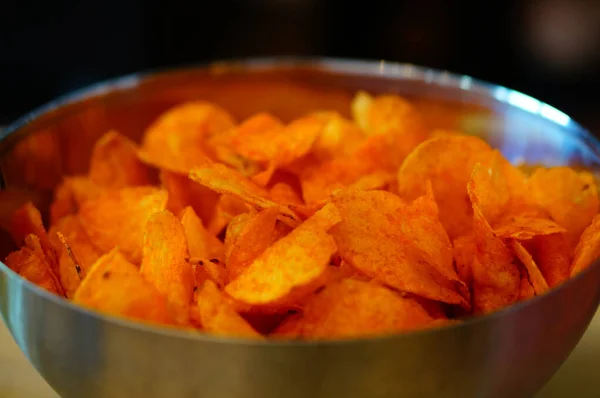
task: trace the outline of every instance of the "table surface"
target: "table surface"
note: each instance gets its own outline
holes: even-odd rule
[[[600,365],[600,310],[588,330],[575,350],[564,365],[536,398],[562,398],[566,397],[589,398],[597,398],[600,394],[600,387],[598,380]],[[29,363],[13,340],[4,324],[0,320],[0,398],[58,398],[57,394],[50,388]]]

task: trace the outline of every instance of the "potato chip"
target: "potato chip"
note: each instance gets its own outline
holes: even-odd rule
[[[440,210],[440,221],[447,231],[450,238],[455,238],[468,232],[472,224],[472,211],[466,188],[474,167],[478,162],[492,155],[489,145],[480,139],[472,136],[450,136],[430,139],[419,145],[405,160],[398,173],[398,187],[399,195],[406,200],[412,200],[424,194],[426,180],[431,181],[435,198]]]
[[[174,324],[169,313],[166,300],[153,285],[142,277],[137,267],[129,262],[117,249],[113,250],[98,259],[75,293],[73,300],[76,303],[101,312],[160,324]]]
[[[472,282],[472,272],[471,267],[476,251],[476,242],[473,235],[464,235],[457,238],[453,241],[453,252],[454,263],[458,277],[468,286],[470,286]]]
[[[122,252],[132,263],[137,264],[141,263],[144,231],[146,223],[152,214],[164,210],[167,202],[167,195],[166,191],[151,187],[130,187],[119,190],[105,192],[95,199],[85,202],[80,208],[79,217],[84,228],[94,245],[104,252],[107,252],[118,246]]]
[[[318,137],[311,148],[312,161],[324,161],[335,157],[352,155],[358,148],[361,143],[364,139],[365,135],[358,126],[346,119],[336,112],[324,111],[311,113],[309,116],[315,118],[324,123],[324,125]]]
[[[474,314],[487,314],[498,310],[515,303],[519,297],[521,278],[516,261],[512,253],[505,244],[493,231],[480,209],[476,197],[472,196],[473,204],[473,229],[477,250],[471,264],[472,280],[472,300]]]
[[[140,269],[140,273],[146,280],[154,285],[161,294],[165,296],[172,307],[174,318],[182,323],[186,321],[183,314],[187,315],[195,284],[193,266],[188,262],[189,254],[186,237],[182,224],[171,212],[164,210],[151,215],[146,224],[143,242],[143,256]]]
[[[336,248],[334,240],[327,232],[331,227],[340,221],[337,209],[329,204],[295,229],[289,234],[276,242],[255,259],[239,276],[226,287],[225,291],[233,298],[247,304],[256,305],[264,305],[276,303],[289,295],[294,293],[294,289],[301,289],[320,277],[325,271]]]
[[[337,197],[334,202],[340,211],[342,222],[335,226],[332,231],[342,259],[365,274],[384,284],[405,292],[409,292],[419,296],[452,304],[459,304],[468,308],[468,301],[459,293],[462,284],[456,276],[454,281],[447,279],[444,274],[449,273],[452,266],[452,260],[449,242],[448,247],[443,249],[444,253],[438,258],[431,251],[441,248],[447,237],[437,237],[438,241],[428,246],[430,232],[440,233],[441,227],[435,231],[427,231],[427,224],[419,224],[419,215],[415,208],[409,208],[399,197],[384,191],[357,191]],[[427,232],[427,236],[419,236],[423,232]],[[410,226],[413,221],[416,225]]]
[[[531,241],[530,250],[535,262],[538,266],[549,286],[554,287],[568,279],[572,261],[572,252],[566,239],[565,235],[561,233],[537,236]]]
[[[253,208],[249,212],[240,214],[231,219],[231,220],[227,225],[224,241],[225,253],[225,262],[228,263],[231,252],[235,246],[235,243],[244,229],[248,223],[257,212]]]
[[[528,251],[516,240],[512,239],[508,241],[511,248],[526,270],[529,277],[529,280],[534,289],[536,295],[540,295],[546,292],[549,288],[547,283],[537,265]]]
[[[189,179],[188,175],[162,170],[160,174],[160,179],[168,194],[168,198],[167,209],[174,214],[180,214],[186,207],[191,206],[202,221],[204,225],[209,225],[213,220],[216,211],[216,207],[219,200],[219,195],[215,192]]]
[[[261,208],[278,207],[280,219],[285,222],[289,222],[293,225],[297,225],[298,216],[286,206],[282,206],[268,199],[268,193],[245,178],[234,170],[218,164],[214,164],[208,167],[194,169],[190,174],[190,178],[202,185],[222,194],[230,194],[257,208]]]
[[[64,292],[51,267],[50,263],[41,247],[40,239],[35,235],[31,234],[24,238],[25,245],[20,248],[20,250],[13,252],[7,256],[4,262],[8,267],[25,279],[50,292],[64,297]]]
[[[228,257],[227,268],[229,280],[233,281],[242,274],[253,261],[268,248],[271,243],[272,236],[275,232],[275,225],[277,220],[278,210],[275,208],[269,208],[261,211],[249,219],[245,224],[243,229],[239,234]]]
[[[91,156],[89,174],[89,179],[100,187],[116,189],[131,186],[148,185],[152,183],[148,167],[139,160],[136,145],[126,137],[115,131],[109,131],[96,142]]]
[[[298,195],[294,189],[289,185],[285,183],[280,182],[273,185],[269,190],[269,198],[273,201],[281,205],[287,206],[302,205],[303,203],[302,199]]]
[[[91,241],[77,217],[72,215],[63,218],[55,225],[50,229],[49,234],[50,240],[53,247],[58,254],[59,260],[59,276],[60,282],[63,287],[68,298],[72,298],[74,293],[79,285],[81,280],[89,271],[101,254],[96,248]],[[68,244],[68,251],[63,241],[63,240]],[[64,239],[60,239],[58,234],[62,235]]]
[[[213,235],[207,231],[192,207],[186,207],[179,216],[180,221],[183,227],[185,233],[189,255],[196,258],[216,258],[222,260],[225,258],[225,249],[223,243]]]
[[[300,319],[294,321],[293,328],[288,325],[279,329],[277,334],[278,338],[289,334],[291,328],[303,338],[319,339],[345,338],[381,334],[388,334],[411,330],[420,329],[430,324],[434,320],[421,305],[411,298],[404,298],[392,291],[375,283],[356,280],[345,279],[331,284],[318,293],[308,302]]]
[[[591,223],[592,219],[599,210],[598,190],[592,175],[586,172],[579,173],[568,167],[556,167],[549,169],[537,169],[530,178],[531,196],[549,212],[552,219],[567,230],[567,239],[571,246],[575,247],[583,230]]]
[[[500,218],[502,219],[494,225],[494,231],[500,238],[511,238],[519,240],[528,240],[537,236],[557,234],[566,232],[565,229],[550,219],[540,217],[534,214],[529,214],[525,213],[512,215],[508,212],[507,217]]]
[[[426,139],[428,135],[421,116],[417,110],[405,99],[396,95],[382,95],[374,98],[363,92],[359,92],[352,103],[352,111],[354,118],[362,129],[369,135],[383,135],[394,136],[395,150],[398,157],[402,159],[420,143]]]
[[[52,246],[45,228],[39,211],[31,202],[27,202],[13,213],[11,221],[11,234],[14,240],[17,245],[22,245],[26,237],[31,234],[37,236],[40,244],[45,256],[51,267],[54,274],[58,276],[58,260],[57,255]]]
[[[197,303],[192,309],[192,317],[197,320],[205,331],[218,335],[257,338],[263,337],[249,325],[235,310],[223,296],[213,282],[207,281],[199,292],[197,299]]]
[[[521,277],[520,283],[519,296],[518,301],[524,301],[536,297],[535,291],[530,281],[526,271],[524,267],[520,267],[520,271]]]
[[[210,280],[220,288],[223,289],[228,282],[228,274],[224,263],[223,263],[217,259],[205,259],[191,258],[190,261],[194,266],[195,280],[195,287],[200,288],[206,280]]]
[[[232,145],[242,156],[258,162],[273,162],[278,166],[288,164],[306,154],[310,149],[324,127],[324,123],[315,117],[307,116],[296,120],[286,126],[282,126],[277,120],[266,114],[258,114],[245,123],[252,124],[252,128],[238,128],[238,132],[232,140]]]
[[[266,163],[276,158],[276,148],[270,144],[275,144],[275,140],[281,140],[281,135],[285,126],[282,121],[267,113],[259,113],[252,116],[235,127],[230,138],[230,144],[235,151],[240,155],[253,161]]]
[[[573,262],[571,268],[571,277],[591,266],[600,256],[600,215],[595,215],[591,223],[583,232],[580,241],[576,247]]]
[[[104,190],[87,177],[81,176],[75,177],[66,177],[63,181],[57,188],[54,193],[54,199],[50,207],[50,224],[53,225],[65,216],[78,213],[79,207],[85,202],[97,198]]]
[[[195,101],[181,104],[170,109],[159,117],[145,132],[139,156],[146,162],[160,168],[187,174],[191,169],[212,163],[204,142],[213,135],[226,131],[234,127],[234,121],[226,111],[215,105],[202,101]]]

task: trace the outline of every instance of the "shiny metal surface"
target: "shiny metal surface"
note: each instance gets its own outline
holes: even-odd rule
[[[596,311],[600,298],[600,268],[599,264],[546,295],[486,317],[442,329],[381,338],[333,342],[254,342],[214,337],[141,325],[93,313],[50,295],[23,280],[0,263],[0,311],[15,340],[39,372],[62,397],[254,397],[259,398],[282,397],[530,397],[546,383],[576,345]],[[230,67],[221,65],[206,69],[190,69],[130,77],[103,84],[55,102],[13,124],[0,137],[1,164],[8,188],[0,194],[0,224],[5,222],[10,209],[27,199],[42,206],[48,202],[48,193],[62,175],[84,171],[93,140],[112,127],[138,140],[145,126],[166,107],[184,100],[202,98],[218,102],[240,118],[260,110],[269,110],[286,120],[304,111],[321,108],[336,109],[347,115],[349,102],[355,90],[366,89],[375,92],[397,92],[411,97],[431,121],[432,127],[459,128],[485,137],[510,159],[549,164],[568,164],[600,170],[599,144],[567,116],[553,108],[512,90],[477,82],[470,78],[406,65],[372,62],[325,60],[291,61],[263,60]],[[11,249],[7,236],[0,236],[0,255]]]

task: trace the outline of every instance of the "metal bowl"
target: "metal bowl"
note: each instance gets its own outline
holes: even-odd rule
[[[146,397],[252,397],[257,398],[304,397],[530,397],[544,385],[572,351],[594,315],[600,299],[600,268],[598,264],[543,296],[461,324],[440,329],[376,338],[326,342],[261,342],[223,338],[149,326],[92,312],[40,290],[0,263],[0,310],[15,340],[39,372],[62,397]],[[286,120],[311,109],[336,109],[347,115],[351,97],[356,90],[399,93],[413,99],[434,127],[455,128],[484,137],[513,161],[526,161],[534,164],[583,166],[600,171],[600,144],[562,112],[521,93],[461,76],[413,66],[382,62],[267,59],[130,76],[103,83],[55,101],[15,122],[0,137],[0,161],[6,185],[0,196],[0,223],[4,222],[7,213],[25,199],[46,207],[51,191],[63,175],[85,171],[94,140],[112,127],[138,140],[147,124],[166,108],[181,101],[202,98],[222,105],[240,119],[260,110],[268,110]],[[9,236],[0,236],[2,256],[11,248]]]

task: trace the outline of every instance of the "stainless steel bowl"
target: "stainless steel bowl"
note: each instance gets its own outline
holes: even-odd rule
[[[387,337],[331,342],[260,342],[215,337],[147,326],[94,313],[41,291],[0,264],[0,310],[17,343],[39,372],[62,397],[146,397],[349,397],[530,397],[543,386],[575,347],[595,312],[600,299],[600,268],[598,264],[546,295],[490,315],[441,329]],[[436,128],[459,128],[484,137],[512,160],[552,165],[565,164],[600,170],[600,144],[563,113],[532,98],[509,89],[480,82],[468,77],[407,65],[382,62],[268,59],[131,76],[103,83],[55,101],[16,122],[2,133],[0,144],[1,163],[6,186],[0,197],[0,223],[5,221],[8,211],[27,198],[46,207],[51,189],[62,175],[85,171],[93,141],[111,127],[137,140],[150,121],[166,108],[181,101],[202,98],[220,103],[240,118],[260,110],[268,110],[285,119],[314,108],[338,109],[347,115],[350,98],[356,89],[400,93],[414,100]],[[1,255],[11,249],[8,236],[1,237]]]

